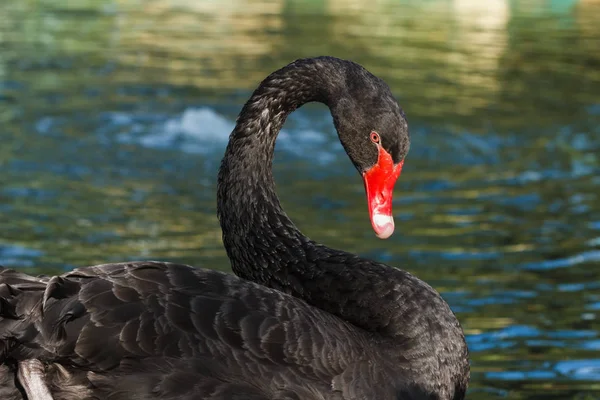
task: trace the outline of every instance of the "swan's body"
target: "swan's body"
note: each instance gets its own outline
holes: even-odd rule
[[[467,350],[460,325],[446,303],[435,290],[409,273],[314,243],[300,233],[279,206],[270,170],[276,136],[288,113],[308,101],[322,101],[330,106],[340,138],[349,156],[365,178],[374,230],[383,238],[390,235],[391,192],[408,148],[408,135],[403,114],[384,83],[354,63],[330,58],[300,60],[270,75],[255,92],[242,111],[229,143],[219,175],[218,209],[225,245],[236,276],[186,266],[154,262],[111,264],[82,268],[54,278],[35,278],[9,270],[0,272],[0,391],[3,399],[23,399],[13,382],[17,364],[23,360],[40,359],[46,366],[45,380],[55,400],[64,399],[298,399],[406,399],[463,400],[469,373]]]

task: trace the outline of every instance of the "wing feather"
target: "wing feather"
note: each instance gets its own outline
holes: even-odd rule
[[[136,263],[107,264],[78,269],[59,277],[37,278],[14,272],[0,271],[0,337],[3,350],[2,361],[36,358],[59,365],[75,378],[87,381],[94,396],[115,399],[280,399],[353,399],[362,394],[360,386],[348,390],[360,375],[364,378],[375,371],[359,363],[369,351],[369,338],[367,334],[330,315],[286,294],[223,273],[167,263],[140,262]]]

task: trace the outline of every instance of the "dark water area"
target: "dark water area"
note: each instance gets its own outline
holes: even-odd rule
[[[370,227],[362,182],[342,151],[325,106],[309,105],[292,114],[278,140],[275,169],[278,192],[289,215],[312,239],[410,270],[440,291],[457,314],[468,337],[472,363],[471,399],[599,399],[600,390],[600,1],[566,1],[450,0],[362,2],[349,0],[232,1],[225,6],[219,2],[174,0],[146,1],[40,1],[0,1],[0,264],[34,273],[51,273],[98,263],[138,259],[158,259],[229,271],[215,212],[216,172],[236,116],[252,89],[270,72],[297,58],[326,54],[355,60],[388,82],[407,113],[413,143],[395,193],[396,234],[388,241],[376,240]]]

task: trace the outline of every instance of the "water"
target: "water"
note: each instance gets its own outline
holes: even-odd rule
[[[95,263],[135,259],[160,259],[228,270],[215,213],[215,180],[217,167],[235,117],[251,90],[271,71],[299,57],[327,54],[356,60],[389,82],[408,115],[413,143],[395,194],[396,234],[385,242],[375,238],[370,227],[362,183],[339,146],[325,107],[308,106],[291,115],[278,142],[275,174],[283,204],[302,230],[315,240],[409,269],[441,291],[459,317],[468,336],[472,360],[471,399],[600,399],[600,4],[596,1],[429,0],[425,1],[233,1],[229,7],[211,1],[0,1],[0,263],[35,273],[49,273]]]

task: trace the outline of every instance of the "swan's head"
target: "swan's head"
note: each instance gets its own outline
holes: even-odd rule
[[[376,235],[383,240],[390,237],[394,230],[394,221],[392,212],[393,192],[394,186],[400,175],[410,144],[408,125],[404,114],[391,92],[387,84],[364,69],[357,64],[349,63],[347,68],[340,74],[337,86],[342,88],[330,102],[335,125],[342,143],[349,157],[363,178],[371,223]]]

